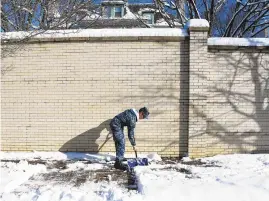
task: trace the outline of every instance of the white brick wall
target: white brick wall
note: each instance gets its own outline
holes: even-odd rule
[[[112,138],[107,141],[109,119],[126,109],[147,106],[152,114],[150,120],[139,122],[136,129],[136,136],[139,152],[156,152],[165,156],[176,156],[187,152],[187,133],[180,134],[180,79],[181,75],[186,77],[186,73],[180,73],[182,67],[187,69],[188,55],[188,41],[177,41],[171,42],[150,42],[146,41],[122,42],[95,41],[30,43],[25,46],[24,50],[18,51],[11,57],[2,59],[3,70],[2,83],[2,149],[7,151],[26,150],[36,150],[47,151],[54,150],[70,151],[113,152],[115,148]],[[127,150],[132,152],[129,141],[126,139]],[[187,100],[186,96],[182,101]]]
[[[117,114],[128,108],[139,108],[145,106],[149,107],[151,114],[150,120],[139,122],[136,129],[136,136],[139,152],[157,152],[164,156],[175,156],[184,155],[188,152],[190,157],[208,156],[222,153],[269,152],[269,73],[269,47],[249,48],[207,46],[207,28],[190,28],[190,38],[175,37],[145,37],[128,39],[128,37],[110,39],[111,41],[81,38],[77,42],[74,38],[61,42],[43,41],[28,43],[14,55],[2,59],[2,81],[1,96],[2,103],[1,130],[2,150],[9,151],[33,150],[52,151],[58,150],[69,151],[114,152],[114,141],[109,137],[109,121]],[[127,138],[127,152],[132,151]]]

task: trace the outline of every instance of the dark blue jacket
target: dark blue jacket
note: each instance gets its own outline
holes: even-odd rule
[[[124,138],[123,132],[123,127],[126,126],[127,126],[128,130],[128,137],[130,142],[132,146],[134,146],[136,145],[134,135],[134,131],[136,124],[137,120],[138,120],[136,115],[134,111],[132,109],[128,109],[114,117],[111,122],[110,125],[112,131],[114,136],[117,138]]]

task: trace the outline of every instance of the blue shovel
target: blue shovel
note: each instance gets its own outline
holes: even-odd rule
[[[138,158],[137,156],[137,152],[135,149],[135,154],[136,158],[134,159],[128,159],[127,163],[128,163],[129,168],[134,168],[136,166],[146,166],[150,163],[148,163],[148,158]]]

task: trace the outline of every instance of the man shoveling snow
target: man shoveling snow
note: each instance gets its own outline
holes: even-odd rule
[[[133,149],[136,153],[136,144],[134,136],[134,131],[136,124],[136,122],[140,119],[148,119],[150,113],[146,107],[142,107],[138,112],[134,109],[128,109],[114,117],[111,122],[110,125],[113,135],[113,139],[115,143],[116,153],[116,160],[114,166],[116,169],[127,170],[128,166],[123,163],[124,159],[125,147],[125,139],[123,130],[125,126],[128,128],[128,137],[130,142],[133,147]]]

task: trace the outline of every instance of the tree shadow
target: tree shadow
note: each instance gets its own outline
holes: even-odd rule
[[[214,62],[219,62],[226,61],[225,70],[223,65],[217,67],[224,71],[222,76],[212,80],[212,77],[208,77],[209,82],[207,98],[207,112],[202,111],[195,106],[191,106],[194,114],[206,121],[206,129],[200,131],[195,135],[191,136],[191,138],[204,136],[206,140],[205,149],[205,153],[210,149],[219,148],[224,149],[220,152],[228,152],[232,153],[236,152],[247,153],[268,153],[269,147],[268,141],[269,139],[269,71],[268,61],[262,57],[267,53],[258,51],[254,53],[248,50],[235,51],[235,53],[240,55],[240,59],[228,51],[223,50],[216,54],[219,60]]]
[[[9,72],[10,72],[15,69],[14,65],[3,65],[1,68],[1,75],[4,76],[5,75]]]
[[[108,119],[100,124],[100,125],[94,128],[92,128],[86,131],[71,139],[63,145],[62,146],[59,150],[61,152],[84,152],[91,153],[95,154],[100,152],[101,150],[110,139],[112,139],[112,133],[110,127],[110,123],[111,119]],[[106,135],[106,137],[102,143],[98,143],[97,140],[100,138],[101,134],[104,130],[108,132]],[[92,157],[96,157],[93,155],[88,154],[88,156]]]

